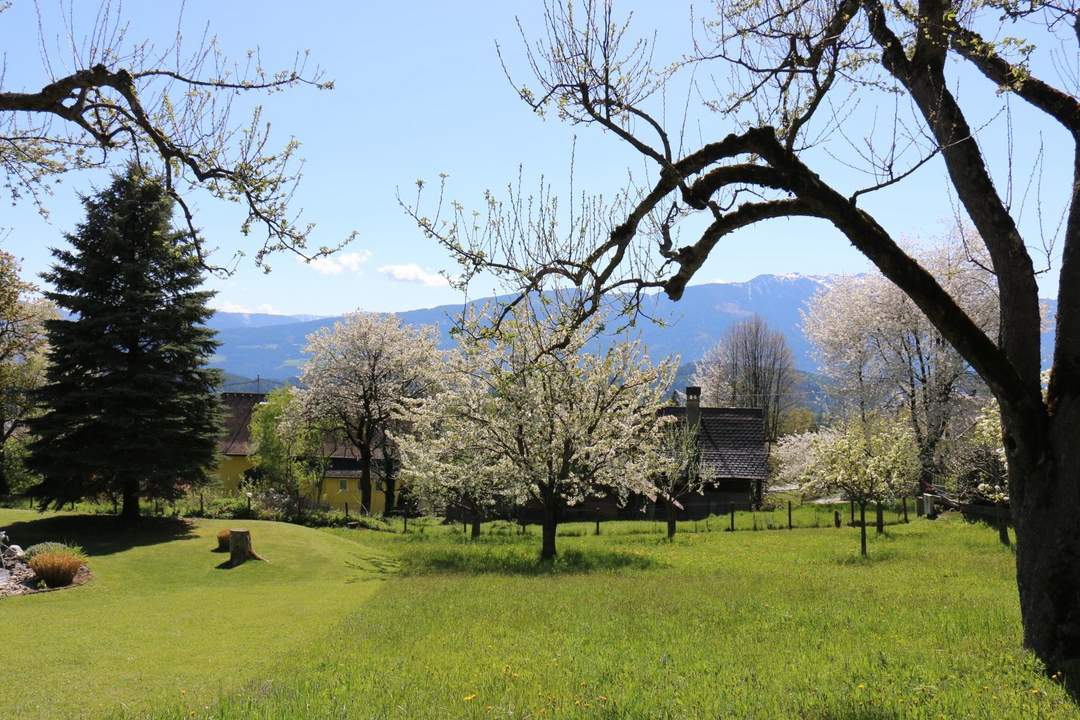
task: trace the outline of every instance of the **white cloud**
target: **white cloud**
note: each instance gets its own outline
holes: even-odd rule
[[[211,302],[211,306],[215,309],[222,312],[248,314],[256,313],[265,314],[280,314],[277,310],[267,303],[251,307],[236,303],[215,300]]]
[[[322,275],[338,275],[347,271],[351,273],[360,273],[364,264],[369,260],[372,254],[368,249],[345,253],[337,253],[327,256],[316,258],[308,264]]]
[[[380,267],[378,271],[396,281],[421,284],[430,287],[443,287],[449,284],[446,278],[436,273],[430,273],[414,263],[408,264],[388,265]]]

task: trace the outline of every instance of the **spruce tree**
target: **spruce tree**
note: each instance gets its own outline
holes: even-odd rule
[[[200,289],[203,269],[194,250],[171,225],[173,203],[162,184],[133,166],[100,194],[83,199],[87,217],[67,239],[72,249],[52,249],[55,265],[43,276],[54,288],[45,294],[69,315],[46,323],[50,345],[47,381],[37,395],[45,411],[32,422],[31,466],[44,478],[31,492],[43,508],[89,497],[109,497],[122,500],[121,517],[128,522],[138,519],[140,498],[175,499],[188,487],[204,483],[215,462],[221,415],[215,390],[221,374],[205,365],[218,344],[206,323],[212,312],[206,304],[214,293]]]

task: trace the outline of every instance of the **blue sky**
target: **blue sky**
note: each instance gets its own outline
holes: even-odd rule
[[[480,206],[482,191],[504,187],[523,165],[527,179],[543,175],[561,189],[567,182],[571,143],[577,133],[575,185],[610,195],[622,187],[628,167],[641,168],[640,160],[620,142],[589,127],[574,128],[552,119],[540,120],[516,96],[502,73],[495,51],[496,39],[503,45],[511,69],[526,73],[515,16],[527,27],[539,28],[539,2],[339,2],[331,0],[242,2],[188,1],[184,19],[188,35],[196,35],[207,22],[233,57],[258,45],[267,67],[288,66],[295,51],[307,49],[337,87],[329,93],[300,88],[266,99],[266,110],[279,143],[294,135],[301,141],[306,175],[294,202],[317,224],[313,244],[333,244],[355,229],[359,237],[339,255],[312,267],[285,255],[271,259],[272,272],[264,275],[248,258],[229,279],[210,281],[222,309],[334,315],[351,309],[400,310],[458,301],[461,297],[441,281],[436,271],[453,266],[446,254],[419,233],[397,204],[396,190],[411,198],[417,177],[436,182],[439,172],[449,173],[450,194],[470,206]],[[778,221],[727,239],[697,276],[697,282],[744,280],[762,273],[822,274],[865,271],[869,264],[831,227],[813,221]],[[25,273],[35,275],[48,267],[48,246],[57,245],[81,217],[75,193],[91,191],[102,175],[73,173],[56,189],[46,221],[27,202],[4,210],[0,225],[11,230],[2,245],[23,259]],[[942,166],[932,162],[907,182],[865,203],[896,236],[916,238],[942,234],[951,224],[952,212]],[[33,89],[45,83],[38,52],[34,3],[17,0],[3,18],[7,66],[5,89]],[[689,11],[679,3],[622,2],[619,9],[633,9],[640,32],[658,31],[657,58],[670,61],[686,48],[690,30]],[[198,221],[223,263],[245,240],[239,236],[240,208],[200,199]],[[178,3],[164,0],[124,6],[133,37],[146,37],[167,45],[176,27]],[[997,115],[987,130],[986,152],[997,168],[1007,162],[1000,141],[1004,118]],[[1023,132],[1027,116],[1013,104],[1018,150],[1035,156],[1039,135]],[[1045,178],[1065,177],[1066,161],[1052,151],[1061,138],[1043,137],[1049,160]],[[702,134],[720,137],[728,131],[721,118],[710,116],[703,121]],[[993,119],[998,107],[990,88],[985,105],[972,108],[973,116]],[[833,180],[847,188],[856,180],[834,166]],[[1043,295],[1057,291],[1054,273],[1042,277]],[[51,3],[42,3],[46,28],[55,20]],[[76,3],[78,12],[98,3]],[[475,287],[474,295],[496,287]]]

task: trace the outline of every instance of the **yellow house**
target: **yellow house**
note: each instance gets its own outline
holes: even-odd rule
[[[220,442],[220,457],[217,470],[220,483],[226,494],[237,494],[246,472],[254,468],[251,458],[253,451],[250,434],[250,421],[255,408],[266,399],[264,393],[226,393],[221,396],[225,419],[225,433]],[[359,487],[360,469],[359,457],[354,448],[328,444],[327,451],[330,460],[319,499],[319,504],[341,511],[358,512],[362,504]],[[373,477],[371,514],[384,513],[386,497],[381,479]],[[373,470],[381,466],[381,456],[377,455],[372,459]],[[307,497],[311,499],[312,491],[308,489]]]

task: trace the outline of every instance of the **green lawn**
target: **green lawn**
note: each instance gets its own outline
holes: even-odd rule
[[[22,694],[0,688],[0,717],[77,716],[80,701],[128,717],[159,717],[254,718],[576,717],[825,718],[1075,718],[1080,711],[1021,648],[1012,553],[998,545],[995,530],[950,519],[914,520],[872,540],[868,563],[857,557],[857,530],[831,528],[750,532],[685,532],[669,545],[652,523],[609,523],[596,538],[589,523],[564,527],[555,567],[537,566],[538,533],[520,537],[512,525],[488,525],[480,543],[466,543],[458,528],[429,527],[409,535],[349,530],[319,531],[250,522],[258,548],[273,562],[215,571],[209,535],[223,523],[199,523],[196,538],[144,545],[91,558],[98,577],[90,587],[0,603],[12,641],[4,642],[18,676],[35,679],[26,688],[72,688],[71,696],[31,693],[33,708],[16,705]]]
[[[367,547],[300,526],[252,521],[202,521],[189,527],[158,523],[132,537],[117,532],[110,517],[46,515],[24,510],[0,510],[0,527],[7,527],[13,540],[27,545],[45,539],[67,540],[85,546],[95,578],[84,587],[37,595],[0,599],[0,668],[12,681],[0,682],[0,718],[96,717],[125,708],[138,717],[156,706],[204,707],[220,695],[274,671],[308,651],[374,594],[387,569],[385,555]],[[213,552],[216,531],[229,525],[250,527],[255,548],[269,563],[248,563],[230,571],[215,568],[227,557]]]

